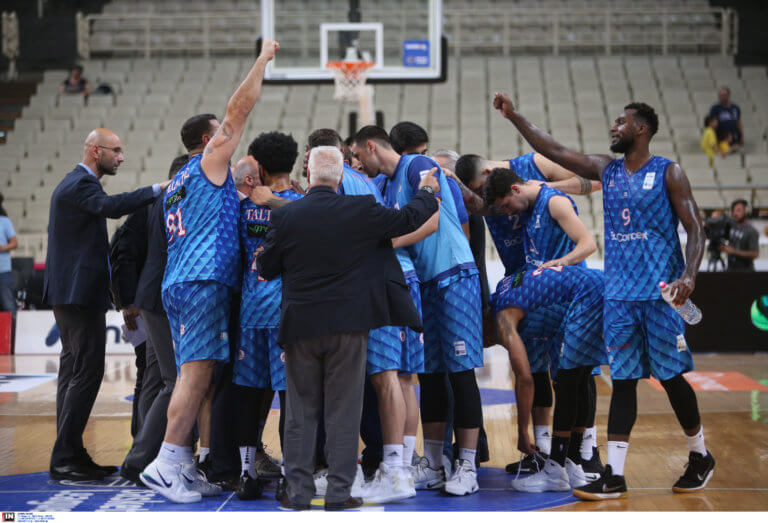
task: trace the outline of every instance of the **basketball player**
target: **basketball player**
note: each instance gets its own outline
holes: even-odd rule
[[[611,128],[611,151],[625,156],[617,161],[606,155],[584,155],[566,148],[517,113],[508,95],[496,93],[493,106],[513,123],[535,150],[583,177],[602,181],[605,222],[605,249],[606,285],[604,324],[605,341],[609,354],[613,386],[608,426],[608,458],[605,473],[597,480],[573,492],[582,499],[594,500],[627,497],[624,467],[630,433],[637,416],[636,380],[652,375],[660,381],[688,440],[689,460],[685,472],[673,486],[673,492],[690,492],[703,489],[714,473],[715,460],[706,449],[695,392],[682,375],[693,369],[692,356],[685,340],[683,319],[659,296],[658,285],[660,281],[670,282],[675,305],[682,305],[692,293],[704,249],[705,238],[696,203],[692,196],[688,179],[679,165],[665,158],[652,155],[648,145],[658,128],[658,118],[652,107],[642,103],[632,103],[626,106]],[[685,261],[676,230],[680,220],[688,236]]]
[[[438,229],[435,233],[418,242],[409,249],[422,286],[422,305],[424,328],[425,373],[419,376],[422,388],[421,401],[422,423],[425,441],[425,461],[417,469],[417,477],[422,478],[428,488],[439,488],[446,475],[442,462],[443,440],[447,415],[445,377],[447,372],[455,397],[455,424],[458,429],[459,459],[455,462],[456,470],[443,486],[444,492],[454,495],[467,495],[478,491],[475,466],[476,447],[480,423],[481,404],[474,369],[483,365],[479,278],[469,245],[461,229],[453,198],[447,197],[442,200]],[[436,168],[442,190],[447,190],[447,180],[438,165],[430,158],[418,154],[402,156],[393,150],[387,132],[377,126],[367,126],[358,131],[350,149],[362,164],[369,177],[386,174],[385,199],[388,207],[399,208],[410,201],[423,175]]]
[[[529,153],[509,160],[498,161],[486,160],[477,155],[469,154],[460,157],[456,163],[456,176],[471,214],[484,215],[490,233],[505,269],[505,275],[514,274],[523,269],[525,262],[525,254],[523,246],[523,225],[518,216],[496,211],[486,206],[481,198],[487,177],[494,168],[509,168],[525,181],[546,182],[549,187],[570,194],[587,194],[600,189],[600,183],[582,178],[537,153]],[[540,471],[550,450],[550,424],[552,401],[552,390],[546,358],[532,361],[535,387],[533,418],[535,440],[539,453],[527,456],[521,461],[507,465],[506,469],[510,474],[533,473]],[[589,380],[590,409],[581,449],[582,466],[588,479],[596,479],[604,470],[597,447],[596,430],[594,423],[596,407],[596,388],[593,376]],[[540,347],[542,340],[524,340],[527,350],[544,355],[552,351],[551,347]],[[599,373],[600,369],[596,368],[594,373]]]
[[[231,292],[239,285],[240,253],[238,234],[239,201],[229,168],[229,162],[239,142],[247,117],[259,96],[265,68],[280,47],[277,43],[266,38],[261,52],[245,79],[229,100],[225,117],[202,153],[194,156],[174,177],[165,194],[165,214],[168,243],[168,259],[162,287],[163,301],[168,316],[174,342],[179,376],[169,406],[166,434],[158,456],[140,475],[146,485],[174,502],[183,503],[200,501],[202,494],[219,494],[221,489],[214,489],[206,482],[203,489],[194,490],[200,479],[192,458],[191,439],[192,429],[204,398],[210,395],[211,375],[216,362],[228,360],[229,351],[227,326]]]
[[[602,325],[604,278],[602,272],[576,265],[543,267],[505,277],[500,283],[491,300],[502,342],[509,352],[514,372],[518,402],[518,447],[522,452],[532,453],[527,426],[532,403],[533,381],[522,336],[527,337],[561,338],[562,342],[555,355],[557,370],[552,451],[541,471],[527,477],[512,480],[512,489],[528,492],[565,491],[586,485],[587,481],[579,464],[581,435],[574,428],[586,422],[587,404],[578,400],[587,394],[587,382],[593,367],[600,364],[604,358],[602,343]],[[540,313],[537,320],[532,317],[534,312]],[[488,183],[493,183],[493,173]]]

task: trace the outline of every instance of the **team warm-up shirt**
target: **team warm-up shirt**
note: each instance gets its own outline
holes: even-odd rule
[[[679,278],[684,267],[684,261],[677,230],[679,219],[670,201],[665,181],[666,170],[672,162],[666,158],[654,156],[636,172],[630,175],[626,171],[623,158],[611,161],[602,172],[603,200],[604,207],[606,299],[630,301],[646,301],[660,299],[658,283],[662,281],[669,282]]]
[[[543,184],[533,206],[521,214],[521,222],[523,226],[526,269],[533,269],[548,261],[561,258],[574,249],[575,244],[552,216],[549,209],[550,200],[557,195],[568,199],[574,210],[578,214],[576,206],[570,197],[558,190]],[[586,266],[585,260],[577,265]]]
[[[423,282],[436,281],[447,285],[455,277],[471,276],[478,273],[468,242],[461,228],[455,203],[453,197],[444,197],[441,204],[439,225],[437,231],[423,240],[408,248],[419,278]],[[408,204],[417,192],[422,177],[427,175],[432,168],[437,167],[436,177],[441,188],[437,195],[443,194],[443,188],[449,188],[447,179],[437,163],[427,156],[419,155],[402,155],[392,177],[386,180],[385,193],[385,202],[388,207],[398,209]]]
[[[282,283],[280,277],[268,281],[259,276],[256,261],[256,251],[263,244],[271,217],[271,209],[267,206],[256,205],[250,198],[245,198],[240,203],[240,213],[239,232],[243,255],[243,271],[240,319],[241,327],[268,328],[279,328]],[[292,190],[287,190],[272,193],[283,199],[294,201],[300,199],[303,195]]]
[[[174,176],[164,195],[164,211],[168,248],[168,257],[162,285],[163,290],[174,284],[189,282],[214,281],[234,289],[239,286],[240,268],[240,250],[238,234],[239,199],[230,171],[224,184],[220,186],[211,183],[201,168],[202,155],[195,155]]]
[[[485,218],[488,229],[491,235],[505,269],[505,275],[513,274],[523,269],[525,262],[523,227],[519,216],[505,215],[501,216],[489,216]],[[509,160],[510,169],[526,181],[530,180],[547,181],[534,162],[534,152]]]

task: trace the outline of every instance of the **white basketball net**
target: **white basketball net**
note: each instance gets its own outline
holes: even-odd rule
[[[352,101],[360,100],[366,93],[365,85],[368,72],[374,64],[370,62],[360,62],[330,62],[327,67],[332,70],[334,74],[334,81],[335,85],[334,98],[339,100]]]

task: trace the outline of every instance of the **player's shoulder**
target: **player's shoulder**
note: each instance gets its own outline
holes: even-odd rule
[[[439,165],[431,158],[425,155],[416,154],[418,155],[413,155],[409,165],[409,171],[415,171],[420,172],[425,170],[428,171],[435,167],[439,168]]]

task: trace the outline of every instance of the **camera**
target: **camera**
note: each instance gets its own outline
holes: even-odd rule
[[[705,220],[704,227],[706,236],[709,241],[707,249],[709,255],[708,266],[708,270],[717,270],[717,262],[721,264],[724,271],[725,264],[721,256],[720,248],[727,240],[730,234],[731,224],[730,220],[724,215],[710,217]]]

